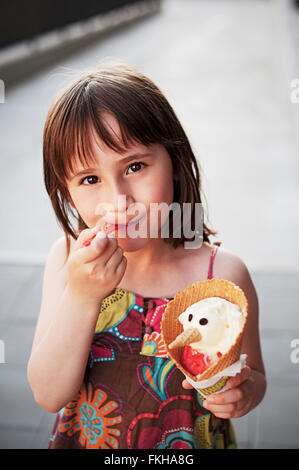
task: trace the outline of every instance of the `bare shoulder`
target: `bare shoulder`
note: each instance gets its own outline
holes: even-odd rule
[[[66,241],[65,236],[61,236],[53,243],[48,254],[48,255],[45,267],[45,273],[48,271],[54,271],[58,274],[59,272],[63,277],[66,272],[66,265],[65,261],[66,259]]]
[[[67,253],[67,247],[66,238],[63,234],[63,236],[59,237],[52,245],[49,252],[47,260],[47,263],[55,263],[56,266],[58,270],[62,270],[65,266],[66,255]],[[70,254],[72,253],[75,242],[75,241],[71,236],[70,238]]]
[[[217,253],[214,260],[213,267],[213,273],[215,278],[236,279],[245,275],[248,270],[246,265],[242,258],[230,251],[220,246],[217,249]]]
[[[248,299],[250,299],[252,305],[257,305],[257,294],[249,271],[243,259],[234,253],[220,246],[217,250],[213,263],[213,278],[229,280],[239,286],[244,292]],[[199,279],[206,279],[209,265],[213,251],[217,247],[204,241],[200,249],[192,250],[192,266],[195,266],[195,270],[192,275]],[[203,272],[203,265],[206,271]]]
[[[256,290],[254,285],[248,268],[243,259],[234,253],[219,246],[214,260],[213,269],[213,277],[217,279],[225,279],[235,283],[237,285],[243,290],[247,298],[253,309],[258,307],[258,300]]]
[[[235,282],[246,278],[249,274],[246,264],[239,256],[221,246],[220,247],[204,242],[200,248],[191,250],[184,250],[183,255],[183,259],[186,260],[186,265],[189,269],[193,266],[195,266],[195,276],[198,278],[204,278],[204,273],[200,271],[204,269],[208,272],[208,269],[213,252],[217,247],[217,251],[213,263],[213,277],[219,279],[226,279]]]
[[[52,245],[48,254],[46,262],[44,271],[43,290],[43,300],[49,301],[50,296],[54,294],[55,290],[60,291],[64,289],[67,282],[67,260],[66,256],[67,252],[66,245],[66,239],[64,235],[56,240]]]

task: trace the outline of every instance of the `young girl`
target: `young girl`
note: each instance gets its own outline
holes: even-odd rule
[[[259,404],[265,393],[266,383],[258,332],[258,302],[256,292],[245,264],[239,257],[210,242],[208,237],[217,233],[203,224],[203,243],[197,248],[187,249],[184,244],[188,239],[183,232],[178,239],[171,230],[172,213],[169,213],[170,237],[161,237],[162,216],[156,223],[160,235],[151,238],[148,228],[143,237],[120,236],[120,228],[135,226],[138,230],[145,219],[155,225],[150,209],[152,204],[191,203],[191,219],[194,226],[196,204],[200,203],[201,184],[198,166],[187,138],[173,110],[159,89],[145,76],[129,67],[119,64],[105,64],[95,70],[81,74],[57,97],[47,116],[44,133],[44,172],[45,184],[58,220],[66,234],[52,246],[45,267],[41,309],[28,366],[28,379],[38,405],[57,415],[49,448],[154,449],[236,448],[236,441],[230,419],[243,416]],[[201,402],[197,393],[187,381],[168,356],[161,340],[160,321],[168,302],[179,290],[206,277],[231,280],[243,289],[249,301],[249,317],[241,352],[247,354],[247,365],[240,374],[228,381],[229,389]],[[139,203],[144,209],[143,217],[133,219],[129,208]],[[101,212],[101,204],[110,204],[114,219]]]

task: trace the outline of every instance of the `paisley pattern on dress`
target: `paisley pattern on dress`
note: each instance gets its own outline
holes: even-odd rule
[[[137,367],[137,371],[138,379],[140,384],[156,401],[160,402],[166,400],[169,396],[167,389],[167,383],[173,371],[174,373],[175,365],[171,359],[166,360],[166,361],[161,358],[155,358],[154,367],[152,368],[150,363],[145,365],[140,363]]]

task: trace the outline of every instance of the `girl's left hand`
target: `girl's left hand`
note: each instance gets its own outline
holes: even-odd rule
[[[228,390],[211,395],[203,402],[203,406],[216,416],[216,417],[225,419],[238,418],[243,416],[249,412],[253,407],[254,395],[254,379],[252,375],[252,370],[249,366],[245,366],[239,374],[227,380],[226,386]],[[185,389],[190,389],[194,387],[185,379],[182,384]]]

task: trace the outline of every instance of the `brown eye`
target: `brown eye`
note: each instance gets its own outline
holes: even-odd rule
[[[133,163],[129,166],[129,169],[132,169],[133,167],[133,173],[140,171],[141,167],[142,169],[142,164],[144,168],[147,165],[142,162],[135,162]]]
[[[188,321],[191,321],[193,317],[193,315],[191,314],[189,314],[188,319]]]
[[[92,185],[96,183],[95,179],[97,179],[97,176],[93,175],[91,175],[86,177],[81,180],[80,184],[85,185],[83,184],[88,185]],[[86,184],[83,182],[85,181],[89,182]]]
[[[209,321],[205,318],[201,318],[199,322],[201,326],[202,325],[206,325],[208,322]]]

